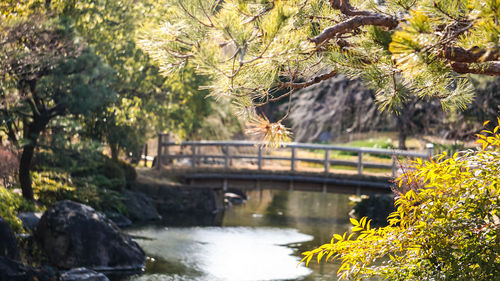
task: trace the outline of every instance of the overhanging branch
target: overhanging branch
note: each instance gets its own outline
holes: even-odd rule
[[[500,49],[491,50],[476,48],[466,49],[458,47],[445,47],[442,51],[440,55],[446,59],[452,61],[456,62],[471,63],[478,63],[492,61],[496,61],[500,60]]]
[[[377,13],[366,11],[358,10],[351,6],[348,0],[330,0],[330,3],[333,8],[336,9],[340,10],[344,15],[351,16],[372,16],[377,15]]]
[[[370,16],[355,16],[351,18],[336,25],[326,28],[322,33],[315,37],[310,40],[317,45],[318,45],[335,37],[335,36],[343,34],[351,31],[359,27],[367,25],[381,26],[389,29],[393,29],[397,27],[398,21],[394,18],[383,15],[372,15]]]
[[[324,80],[325,80],[329,79],[333,77],[337,74],[336,70],[331,71],[331,72],[323,74],[316,76],[305,82],[285,82],[281,84],[280,88],[281,88],[302,89],[318,83]]]
[[[500,61],[490,61],[492,62],[488,62],[479,64],[468,64],[470,63],[457,62],[451,63],[451,66],[454,71],[461,74],[479,74],[493,76],[500,76]]]

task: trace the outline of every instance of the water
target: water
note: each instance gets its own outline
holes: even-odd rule
[[[265,190],[248,192],[249,199],[245,204],[230,207],[226,210],[220,226],[189,227],[149,226],[129,231],[135,238],[149,256],[144,276],[130,277],[129,281],[182,281],[186,280],[205,281],[227,281],[302,280],[337,280],[335,276],[339,265],[334,263],[311,263],[309,267],[297,265],[301,258],[300,252],[312,249],[330,240],[333,233],[343,233],[349,228],[348,214],[350,210],[347,195],[306,192],[273,191]]]

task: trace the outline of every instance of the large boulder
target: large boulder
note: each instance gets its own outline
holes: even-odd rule
[[[69,270],[61,275],[60,281],[109,281],[109,280],[104,274],[85,268],[77,268]]]
[[[17,241],[15,235],[9,225],[4,219],[0,217],[0,255],[15,260],[19,259],[19,250],[17,246]]]
[[[130,237],[120,232],[119,228],[110,220],[90,207],[72,201],[66,200],[58,202],[45,212],[35,230],[35,237],[51,264],[60,268],[67,268],[86,267],[92,269],[121,270],[139,270],[145,267],[145,252]]]
[[[0,256],[0,281],[50,281],[57,280],[55,272],[51,269],[47,267],[45,268],[36,268],[30,267],[25,265],[20,262],[12,260],[8,258]]]
[[[159,220],[162,218],[158,213],[151,198],[145,194],[141,192],[136,192],[127,190],[123,192],[123,202],[126,207],[128,211],[128,217],[134,222],[147,222]]]

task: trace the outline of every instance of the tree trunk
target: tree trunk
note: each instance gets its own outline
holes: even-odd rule
[[[403,116],[404,113],[401,113],[401,115],[397,116],[398,136],[398,149],[403,150],[407,150],[406,144],[406,140],[409,130],[409,126],[408,122],[409,122],[408,118],[405,118],[408,116]]]
[[[406,144],[406,140],[407,136],[406,130],[400,128],[398,135],[398,149],[403,150],[407,150]]]
[[[35,148],[37,144],[38,138],[40,134],[46,127],[51,117],[41,116],[36,116],[34,120],[27,127],[25,131],[25,138],[28,142],[23,148],[19,166],[19,178],[23,197],[30,201],[34,201],[34,196],[30,171]]]
[[[34,201],[34,195],[32,187],[32,182],[30,173],[31,163],[33,158],[35,146],[34,144],[29,144],[24,146],[22,154],[20,161],[19,172],[19,178],[23,197],[28,200]]]
[[[111,153],[112,161],[113,159],[116,163],[118,160],[119,152],[119,148],[118,144],[111,144],[111,143],[109,144]]]

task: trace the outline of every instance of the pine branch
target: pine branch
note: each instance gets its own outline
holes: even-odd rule
[[[379,14],[372,12],[368,11],[364,11],[358,10],[351,6],[348,0],[330,0],[330,3],[333,8],[341,11],[344,15],[351,16],[378,16]]]
[[[496,61],[500,60],[500,49],[493,50],[489,50],[477,48],[466,49],[458,47],[454,47],[446,46],[442,51],[440,55],[446,59],[452,61],[456,62],[471,63],[477,63],[491,61]]]
[[[456,72],[462,74],[479,74],[493,76],[500,76],[500,61],[490,61],[492,62],[488,62],[476,65],[472,65],[467,63],[459,62],[455,62],[451,64],[452,69]]]
[[[399,22],[394,18],[383,15],[373,15],[371,16],[356,16],[351,18],[336,25],[326,28],[322,33],[315,37],[310,40],[317,45],[318,45],[333,38],[337,36],[351,31],[359,27],[367,25],[372,25],[386,27],[390,29],[396,28]]]
[[[338,35],[349,32],[359,27],[367,25],[372,25],[384,27],[391,29],[397,28],[398,20],[395,18],[375,12],[358,10],[351,6],[348,0],[330,0],[330,3],[333,8],[341,11],[344,15],[353,17],[328,28],[327,28],[319,35],[310,40],[317,45],[318,45],[331,39]]]
[[[280,88],[302,89],[321,82],[321,81],[329,79],[333,77],[337,74],[337,70],[336,70],[331,71],[331,72],[313,77],[313,78],[305,82],[298,82],[300,83],[294,82],[285,82],[281,84]],[[282,96],[278,97],[281,98]]]

